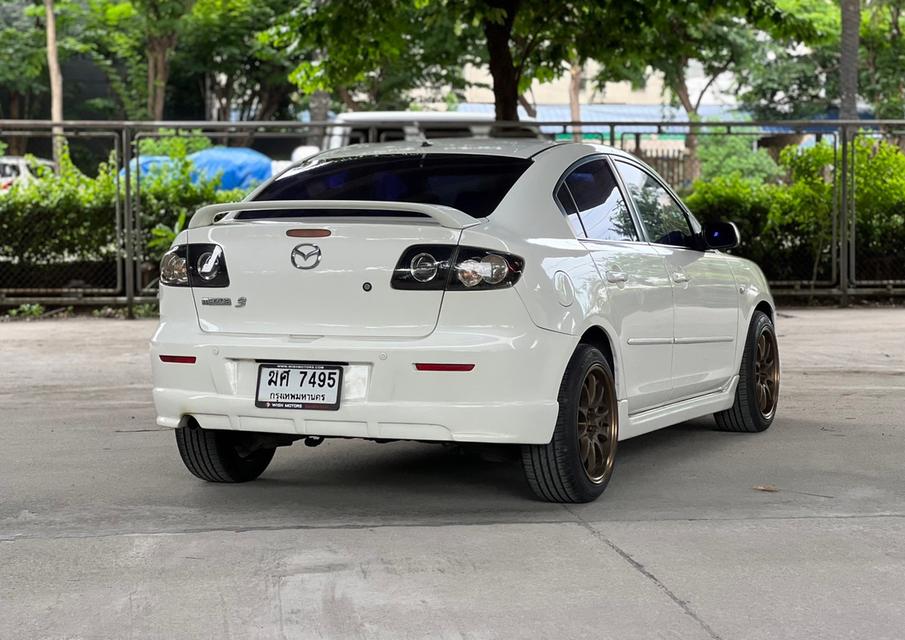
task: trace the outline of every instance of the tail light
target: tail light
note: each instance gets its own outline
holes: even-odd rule
[[[482,290],[507,288],[513,286],[519,279],[524,267],[524,259],[511,254],[473,247],[446,245],[414,245],[405,251],[395,267],[391,283],[392,288],[407,290]]]
[[[224,253],[221,246],[214,244],[189,244],[175,246],[166,253],[161,260],[160,269],[160,283],[169,286],[182,286],[220,288],[229,286],[229,280]]]

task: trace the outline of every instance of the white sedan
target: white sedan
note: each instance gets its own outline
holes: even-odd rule
[[[300,439],[313,446],[330,437],[519,445],[528,484],[542,500],[582,503],[599,497],[612,476],[618,441],[711,413],[722,430],[763,432],[774,419],[780,387],[773,298],[758,266],[722,252],[738,243],[738,232],[732,223],[701,225],[653,170],[626,153],[604,146],[531,140],[457,140],[349,146],[315,155],[264,184],[242,202],[199,209],[161,262],[160,325],[151,344],[157,424],[174,428],[179,450],[189,472],[211,482],[243,482],[260,476],[279,447]]]

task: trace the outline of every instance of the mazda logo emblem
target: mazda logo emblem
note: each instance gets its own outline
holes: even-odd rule
[[[294,247],[291,252],[291,261],[293,266],[298,269],[306,270],[314,268],[319,264],[322,255],[321,250],[317,245],[309,244],[301,244]]]

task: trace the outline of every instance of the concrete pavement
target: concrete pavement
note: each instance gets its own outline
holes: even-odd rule
[[[759,435],[717,433],[708,418],[622,443],[614,479],[601,501],[569,508],[533,501],[516,465],[434,445],[327,440],[320,448],[282,448],[261,480],[246,485],[210,486],[188,475],[179,460],[172,434],[154,426],[146,348],[154,323],[94,319],[0,324],[0,619],[0,638],[491,638],[536,637],[654,638],[903,638],[905,617],[905,310],[901,309],[784,310],[778,324],[784,373],[780,412],[772,429]]]

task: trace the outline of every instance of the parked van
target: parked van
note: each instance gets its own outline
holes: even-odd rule
[[[493,113],[476,113],[413,111],[373,111],[371,112],[351,112],[338,114],[332,126],[328,126],[323,145],[324,150],[354,144],[372,142],[415,141],[424,138],[490,138],[495,118]],[[528,127],[526,133],[536,138],[538,134],[535,127]]]

